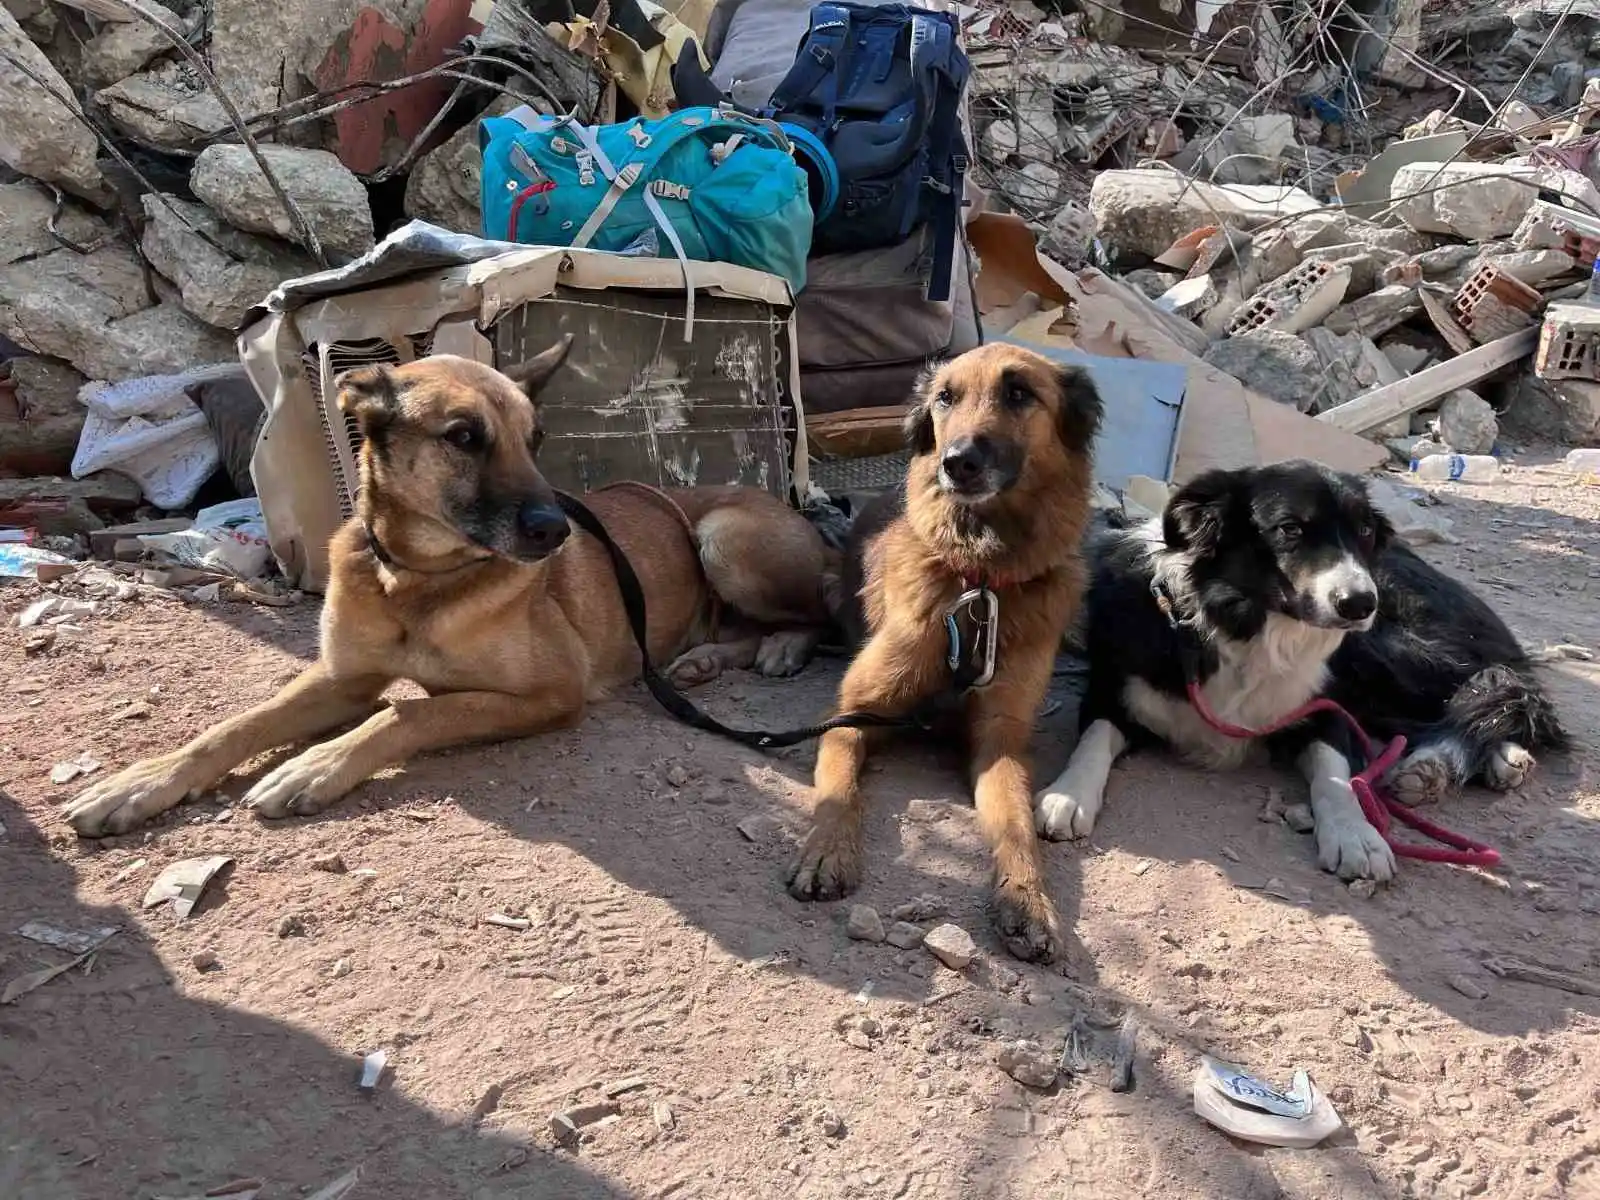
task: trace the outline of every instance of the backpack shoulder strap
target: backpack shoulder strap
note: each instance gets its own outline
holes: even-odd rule
[[[933,227],[933,260],[927,295],[930,302],[950,299],[955,247],[964,196],[964,179],[968,164],[960,126],[960,102],[968,74],[967,63],[956,42],[950,19],[943,14],[917,13],[912,18],[911,60],[914,77],[927,73],[934,89],[934,106],[928,131],[929,173],[922,183],[935,193],[929,220]]]
[[[769,103],[761,114],[769,118],[776,117],[810,94],[830,73],[837,74],[848,47],[851,32],[852,16],[850,9],[842,4],[823,2],[813,8],[808,29],[802,42],[794,65],[775,89]]]

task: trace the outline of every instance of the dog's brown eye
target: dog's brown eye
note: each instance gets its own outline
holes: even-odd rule
[[[1295,522],[1284,522],[1277,527],[1277,533],[1284,541],[1291,541],[1296,540],[1301,536],[1302,530],[1301,526]]]
[[[470,424],[459,424],[449,427],[444,434],[445,440],[458,448],[466,450],[474,450],[480,447],[482,443],[482,432]]]
[[[1020,386],[1012,386],[1007,391],[1005,399],[1008,406],[1017,409],[1025,408],[1034,402],[1034,396],[1027,388]]]
[[[1372,541],[1374,535],[1374,530],[1372,526],[1368,525],[1362,525],[1358,531],[1359,539],[1364,542]]]
[[[949,389],[945,388],[940,390],[935,397],[934,402],[935,406],[941,409],[947,409],[954,403],[954,399],[953,395]]]

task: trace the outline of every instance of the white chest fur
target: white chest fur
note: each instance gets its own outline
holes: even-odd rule
[[[1248,642],[1217,641],[1218,668],[1201,689],[1215,716],[1223,722],[1254,729],[1275,723],[1317,694],[1325,683],[1328,660],[1344,638],[1344,631],[1319,629],[1281,615],[1271,614],[1260,634]],[[1207,725],[1186,698],[1163,694],[1141,680],[1132,679],[1124,687],[1123,701],[1131,716],[1196,764],[1219,770],[1245,763],[1256,743],[1224,736]]]

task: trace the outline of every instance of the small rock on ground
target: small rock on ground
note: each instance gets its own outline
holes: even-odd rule
[[[946,923],[935,928],[926,935],[923,945],[948,968],[959,971],[969,965],[978,956],[978,948],[969,934],[957,925]]]
[[[1001,1048],[997,1056],[997,1064],[1002,1071],[1026,1087],[1041,1090],[1047,1089],[1055,1083],[1057,1075],[1057,1067],[1035,1042],[1019,1041]]]
[[[894,947],[905,950],[913,949],[923,943],[926,933],[918,926],[905,921],[896,921],[885,933],[885,940]]]
[[[884,941],[886,936],[882,921],[876,910],[866,905],[855,905],[850,909],[846,929],[847,934],[851,939],[876,943]]]

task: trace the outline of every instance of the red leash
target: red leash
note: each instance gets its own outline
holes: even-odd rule
[[[1397,856],[1427,861],[1492,868],[1502,860],[1497,850],[1429,822],[1379,788],[1378,780],[1399,760],[1407,745],[1404,737],[1396,736],[1376,758],[1371,740],[1355,718],[1336,702],[1323,698],[1313,699],[1269,726],[1253,730],[1221,721],[1212,711],[1204,697],[1199,683],[1191,679],[1187,686],[1187,695],[1195,711],[1208,726],[1225,736],[1237,739],[1250,739],[1276,733],[1317,712],[1332,712],[1344,721],[1361,746],[1368,767],[1351,779],[1351,785],[1365,816]],[[1390,818],[1395,818],[1446,848],[1397,842],[1390,832]]]

